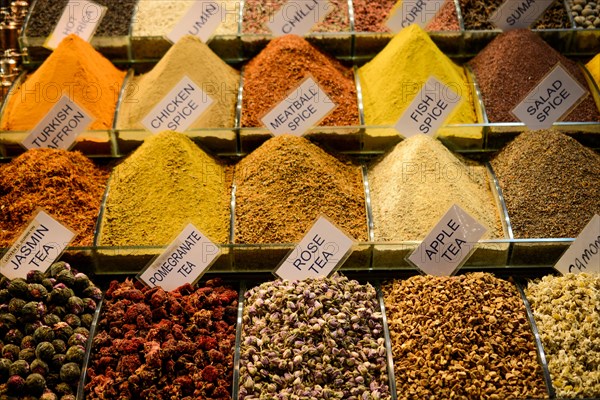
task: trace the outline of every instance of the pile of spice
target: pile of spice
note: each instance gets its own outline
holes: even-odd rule
[[[568,2],[576,27],[581,28],[596,29],[600,28],[600,6],[597,1],[589,0],[569,0]]]
[[[217,279],[210,280],[196,289],[187,284],[171,292],[166,292],[159,287],[149,288],[128,279],[121,283],[113,281],[106,293],[97,329],[93,342],[90,362],[87,372],[89,379],[85,387],[85,399],[115,399],[119,398],[138,399],[182,399],[186,398],[205,399],[231,399],[236,322],[238,307],[238,292]]]
[[[307,140],[296,136],[282,135],[270,139],[236,165],[234,179],[236,186],[235,229],[235,243],[293,243],[299,241],[320,215],[325,215],[356,240],[367,241],[367,225],[364,192],[360,168],[348,163],[344,163]]]
[[[300,37],[293,35],[286,35],[270,41],[266,48],[248,63],[244,70],[244,86],[242,104],[242,126],[249,127],[260,127],[264,124],[259,119],[280,102],[308,76],[312,76],[337,107],[325,118],[321,121],[320,126],[331,126],[358,125],[359,121],[356,90],[351,70],[345,67],[338,61],[322,53],[316,48]]]
[[[511,112],[522,100],[554,67],[559,62],[584,88],[588,87],[584,74],[580,67],[574,62],[561,55],[535,33],[525,29],[519,29],[502,33],[491,42],[475,57],[469,63],[474,73],[482,95],[489,122],[518,122],[516,118]],[[589,95],[563,119],[567,121],[582,122],[589,121],[600,121],[600,115],[592,96]]]
[[[65,38],[37,70],[27,78],[23,84],[12,94],[4,112],[1,129],[6,130],[25,131],[33,129],[46,115],[65,92],[76,103],[90,113],[94,120],[88,128],[92,130],[103,130],[112,128],[117,99],[126,73],[119,70],[89,44],[77,36],[73,34]]]
[[[490,274],[478,272],[461,276],[449,277],[415,276],[405,280],[394,280],[382,286],[392,345],[397,391],[403,398],[485,398],[489,399],[526,398],[546,398],[547,394],[542,375],[542,370],[537,360],[534,338],[527,320],[525,307],[515,285]]]
[[[600,212],[600,155],[585,147],[575,140],[559,132],[550,130],[528,131],[521,134],[498,153],[491,162],[504,196],[513,232],[516,238],[572,238],[577,236],[595,214]]]
[[[504,236],[499,213],[485,166],[462,158],[450,152],[441,142],[426,135],[416,135],[402,141],[369,168],[368,176],[370,189],[375,241],[403,241],[422,240],[452,205],[457,204],[487,228],[486,238],[499,238]]]
[[[335,273],[331,278],[310,279],[296,282],[278,280],[264,283],[246,292],[246,301],[242,319],[243,327],[240,354],[240,399],[272,399],[276,398],[303,399],[391,399],[388,384],[386,349],[383,333],[382,318],[376,291],[370,284],[364,285]]]
[[[229,66],[216,55],[211,49],[198,38],[187,34],[172,46],[150,72],[134,79],[127,87],[128,91],[125,96],[119,111],[117,126],[121,129],[143,129],[141,122],[152,110],[181,80],[185,75],[189,78],[214,101],[211,106],[189,128],[222,128],[235,126],[235,110],[240,79],[240,73]]]
[[[597,85],[600,87],[600,53],[593,58],[593,59],[589,61],[586,65],[587,70],[589,71]]]
[[[52,265],[45,274],[40,271],[30,271],[27,275],[27,279],[16,278],[11,281],[4,277],[0,279],[0,305],[4,311],[0,314],[0,336],[2,340],[0,364],[0,396],[4,399],[75,399],[81,374],[94,313],[103,294],[85,274],[79,273],[62,261]]]
[[[559,398],[600,398],[600,274],[581,273],[562,276],[546,276],[535,282],[530,282],[526,291],[527,298],[530,302],[546,355],[553,385]]]
[[[92,162],[80,153],[48,149],[38,149],[27,151],[7,164],[0,166],[0,247],[9,247],[28,223],[39,206],[77,233],[72,243],[73,246],[92,246],[95,226],[108,176],[108,172],[95,166]]]
[[[105,246],[136,246],[140,245],[159,246],[167,244],[190,222],[216,243],[224,243],[228,241],[230,215],[229,210],[230,192],[226,168],[220,161],[207,154],[186,136],[175,132],[167,131],[148,137],[138,149],[114,169],[109,181],[109,189],[101,224],[99,244]]]
[[[506,0],[459,0],[461,11],[466,30],[486,30],[495,29],[495,27],[489,20],[492,15]],[[530,28],[535,29],[545,29],[570,28],[571,26],[568,14],[562,1],[555,1]]]

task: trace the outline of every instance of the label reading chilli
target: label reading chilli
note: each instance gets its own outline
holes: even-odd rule
[[[269,28],[275,37],[289,34],[293,34],[301,36],[307,34],[313,26],[322,21],[328,13],[332,11],[335,7],[327,0],[292,0],[284,3],[268,24]]]
[[[67,4],[54,30],[43,45],[52,50],[56,48],[62,40],[70,34],[75,34],[84,40],[89,41],[94,34],[108,8],[87,0],[70,0]]]

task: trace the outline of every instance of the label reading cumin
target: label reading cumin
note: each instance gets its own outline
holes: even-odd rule
[[[528,28],[544,13],[554,0],[507,0],[494,12],[490,18],[490,22],[504,31],[515,29],[524,29]]]
[[[175,43],[184,36],[189,34],[197,37],[206,43],[220,24],[224,17],[219,2],[213,1],[196,1],[189,9],[177,25],[170,33],[166,35],[167,39]]]
[[[307,34],[313,26],[324,20],[327,14],[333,10],[334,6],[327,0],[292,0],[284,3],[267,25],[275,37],[290,34],[294,34],[300,36]]]
[[[576,239],[562,256],[556,264],[554,268],[563,274],[571,273],[592,272],[600,273],[600,215],[595,215],[582,231]]]
[[[401,5],[394,9],[393,13],[388,18],[385,23],[390,30],[395,33],[399,32],[404,28],[416,23],[420,28],[425,28],[430,21],[437,15],[445,2],[445,0],[403,0]]]
[[[54,30],[44,44],[44,47],[54,50],[64,38],[71,34],[75,34],[84,40],[89,41],[94,34],[96,30],[103,18],[108,8],[88,0],[70,0],[67,4]]]

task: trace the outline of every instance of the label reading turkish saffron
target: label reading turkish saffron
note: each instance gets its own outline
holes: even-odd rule
[[[167,39],[175,43],[184,36],[189,34],[200,38],[203,42],[207,42],[219,25],[223,19],[222,9],[219,3],[214,1],[196,1],[187,12],[172,31],[166,35]]]
[[[36,125],[22,143],[27,149],[43,148],[62,149],[69,149],[76,139],[78,135],[87,129],[94,119],[81,107],[70,99],[67,95],[63,95],[44,118]]]
[[[575,79],[558,63],[538,84],[512,111],[513,115],[531,129],[547,129],[552,127],[553,123],[559,120],[576,106],[587,94],[587,90]]]
[[[314,126],[318,125],[319,122],[333,111],[337,105],[333,102],[314,80],[312,77],[308,77],[294,90],[289,93],[288,96],[268,112],[261,120],[265,127],[274,135],[290,134],[301,136]]]
[[[150,263],[137,277],[142,282],[151,287],[159,286],[166,291],[171,291],[187,283],[194,284],[209,268],[216,261],[222,250],[198,230],[191,222],[184,229],[162,254]]]
[[[458,206],[454,204],[435,226],[413,253],[406,257],[408,261],[427,274],[437,276],[451,276],[464,264],[474,249],[476,243],[488,230]]]
[[[175,131],[182,133],[190,127],[210,106],[214,100],[207,94],[187,76],[184,76],[180,82],[159,102],[141,122],[147,129],[153,133],[158,133],[167,130]]]
[[[515,29],[525,29],[530,27],[546,10],[555,0],[507,0],[493,13],[489,20],[495,26],[504,31]]]
[[[275,275],[283,279],[294,281],[295,280],[303,280],[308,278],[327,277],[339,266],[346,260],[355,241],[323,216],[319,217],[315,223],[303,238],[279,265],[274,272]]]
[[[54,30],[50,35],[44,44],[44,47],[54,50],[65,37],[71,34],[75,34],[85,41],[89,41],[94,34],[96,30],[103,18],[108,8],[88,0],[70,0],[67,4]]]
[[[334,6],[327,0],[291,0],[284,3],[279,10],[275,13],[267,24],[272,33],[275,37],[289,34],[293,34],[301,36],[307,34],[313,26],[324,20],[327,14],[333,10]]]
[[[600,273],[600,215],[595,215],[582,231],[576,239],[562,256],[556,264],[554,268],[563,274],[587,272],[590,273]]]
[[[388,18],[385,23],[390,30],[395,33],[410,25],[415,24],[423,28],[437,15],[445,1],[446,0],[402,0],[400,6],[396,7]]]
[[[440,81],[436,78],[431,76],[409,105],[396,124],[395,127],[403,136],[408,137],[418,134],[426,134],[434,136],[439,129],[452,114],[455,109],[460,103],[462,99],[458,93]]]
[[[0,272],[9,279],[20,278],[25,279],[29,271],[34,270],[38,270],[44,272],[58,259],[64,250],[75,236],[77,234],[53,218],[43,210],[38,210],[30,222],[22,233],[0,261]]]

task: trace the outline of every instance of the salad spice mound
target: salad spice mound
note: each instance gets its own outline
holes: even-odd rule
[[[121,283],[113,281],[106,293],[97,333],[93,340],[91,359],[87,372],[89,379],[85,387],[86,399],[230,399],[233,376],[233,359],[238,301],[238,291],[223,285],[219,279],[210,280],[196,289],[187,284],[171,292],[166,292],[160,287],[149,288],[129,279]]]

